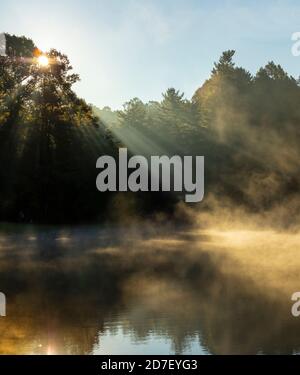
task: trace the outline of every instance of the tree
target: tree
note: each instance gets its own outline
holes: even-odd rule
[[[82,99],[78,98],[72,88],[73,84],[80,78],[71,72],[72,68],[67,56],[53,49],[45,55],[50,62],[47,66],[38,65],[38,58],[41,52],[35,49],[33,42],[24,38],[8,37],[14,47],[9,48],[9,56],[3,58],[3,68],[0,75],[1,89],[1,115],[2,121],[0,125],[0,169],[2,201],[0,211],[1,217],[15,219],[21,214],[26,220],[43,221],[55,221],[86,220],[103,214],[107,199],[100,195],[95,188],[96,170],[95,166],[96,160],[102,153],[114,153],[113,143],[108,139],[106,130],[94,115],[90,106]]]
[[[144,104],[141,100],[137,98],[134,98],[128,102],[125,103],[123,107],[123,111],[119,111],[118,114],[123,125],[124,126],[135,127],[139,127],[144,125],[145,124],[146,116],[146,109]]]

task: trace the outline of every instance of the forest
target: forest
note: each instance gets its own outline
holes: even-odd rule
[[[162,211],[172,217],[181,198],[179,195],[156,192],[122,193],[100,193],[96,187],[96,160],[102,155],[117,156],[119,147],[126,147],[131,154],[143,155],[148,158],[152,155],[203,155],[205,159],[205,197],[202,203],[194,206],[194,210],[213,210],[213,201],[226,201],[234,207],[242,207],[250,212],[259,212],[271,210],[283,203],[285,207],[289,206],[287,223],[299,212],[299,191],[300,93],[300,81],[287,74],[281,66],[271,60],[254,75],[234,63],[235,50],[226,50],[212,68],[211,74],[189,100],[178,89],[170,88],[163,93],[160,101],[143,102],[137,97],[124,104],[123,109],[115,111],[107,107],[101,109],[78,97],[72,87],[80,78],[73,72],[69,57],[54,49],[43,55],[31,39],[6,34],[7,47],[6,56],[0,56],[0,221],[44,223],[59,223],[101,221],[114,220],[120,211],[132,206],[137,215],[150,216]],[[45,55],[49,64],[39,64],[39,58]]]

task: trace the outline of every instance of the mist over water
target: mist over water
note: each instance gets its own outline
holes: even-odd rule
[[[298,252],[300,237],[298,233],[240,227],[230,228],[195,226],[189,229],[175,226],[162,230],[160,225],[146,223],[107,227],[103,226],[57,227],[39,227],[20,225],[1,225],[0,240],[0,285],[7,298],[7,317],[0,319],[0,353],[49,354],[119,354],[138,353],[143,354],[184,353],[204,354],[265,353],[295,353],[299,351],[300,322],[291,315],[291,295],[299,289],[298,274],[300,263]]]

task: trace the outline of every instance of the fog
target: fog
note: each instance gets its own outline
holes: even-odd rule
[[[130,345],[124,348],[123,343],[126,338],[131,343],[152,345],[152,352],[157,352],[156,344],[164,340],[169,343],[166,352],[181,353],[293,353],[299,351],[299,323],[291,314],[291,294],[298,290],[298,273],[300,259],[297,255],[300,237],[298,233],[277,231],[273,229],[246,228],[241,221],[239,227],[234,220],[226,227],[211,226],[207,218],[202,224],[189,228],[169,225],[168,229],[154,223],[119,225],[112,227],[67,227],[63,228],[1,225],[0,280],[1,290],[7,296],[7,317],[0,320],[1,337],[0,353],[124,353],[130,351]],[[102,346],[108,336],[112,339],[113,347]]]

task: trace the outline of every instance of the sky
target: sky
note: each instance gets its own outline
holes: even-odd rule
[[[254,73],[268,62],[272,60],[282,65],[287,72],[297,78],[300,74],[300,58],[292,55],[291,50],[293,43],[291,37],[294,32],[300,31],[300,0],[123,0],[54,0],[50,1],[30,0],[0,0],[0,31],[32,38],[37,46],[45,52],[52,47],[66,53],[69,57],[75,72],[80,74],[81,81],[76,84],[75,91],[88,102],[100,107],[109,106],[113,109],[121,108],[124,103],[136,96],[145,102],[152,100],[159,100],[168,87],[174,87],[184,93],[187,98],[191,98],[196,89],[209,77],[214,62],[218,60],[223,50],[236,49],[235,63]]]

